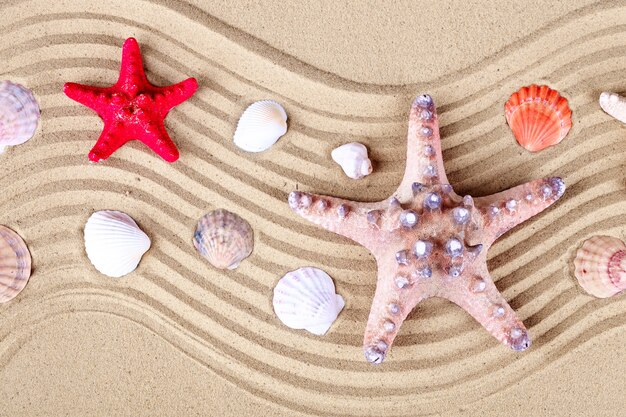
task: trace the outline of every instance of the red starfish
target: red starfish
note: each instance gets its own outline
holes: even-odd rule
[[[470,196],[460,197],[453,190],[446,177],[443,164],[437,114],[431,96],[418,96],[412,106],[409,119],[406,171],[402,183],[390,199],[371,203],[355,202],[338,198],[294,192],[289,195],[289,205],[299,215],[329,230],[347,237],[366,247],[375,257],[378,267],[377,285],[365,333],[363,346],[366,359],[374,364],[382,362],[401,325],[416,304],[429,297],[443,297],[462,307],[501,342],[517,351],[526,350],[530,345],[530,339],[524,325],[497,289],[487,269],[487,250],[499,236],[551,205],[563,195],[566,184],[558,177],[536,180],[493,195],[474,199]]]
[[[152,85],[147,79],[144,71],[141,53],[137,41],[133,38],[128,38],[123,46],[120,74],[116,84],[106,88],[89,86],[73,83],[65,83],[64,93],[70,98],[94,110],[104,121],[104,128],[96,144],[89,154],[89,159],[95,163],[106,159],[114,152],[128,141],[137,139],[141,141],[168,162],[174,162],[179,158],[179,152],[165,129],[164,120],[170,109],[191,97],[197,89],[198,85],[195,78],[190,78],[174,85],[159,87]]]

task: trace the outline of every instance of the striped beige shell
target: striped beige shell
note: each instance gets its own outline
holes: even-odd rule
[[[599,298],[604,298],[612,296],[626,289],[626,244],[619,239],[608,236],[594,236],[584,242],[582,246],[578,251],[574,261],[576,278],[583,289],[590,294]]]
[[[0,153],[4,151],[7,146],[13,146],[21,144],[33,137],[37,128],[40,117],[40,111],[39,106],[31,90],[10,81],[0,81]]]
[[[28,249],[22,238],[14,231],[4,226],[0,226],[0,303],[8,302],[14,298],[25,288],[31,273],[31,257]]]
[[[194,245],[200,254],[204,257],[215,267],[221,269],[234,269],[238,267],[240,263],[251,254],[254,245],[252,229],[247,221],[235,214],[223,209],[219,209],[204,215],[199,221],[194,236],[193,241]]]

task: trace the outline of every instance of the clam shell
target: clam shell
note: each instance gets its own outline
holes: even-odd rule
[[[14,298],[25,288],[31,273],[31,257],[28,249],[22,238],[14,231],[4,226],[0,226],[0,303],[8,302]]]
[[[626,244],[619,239],[608,236],[594,236],[583,243],[582,247],[578,250],[574,261],[575,269],[575,275],[579,283],[584,290],[595,297],[604,298],[612,296],[626,289]]]
[[[344,299],[339,295],[335,293],[335,286],[330,276],[320,269],[309,267],[304,267],[288,273],[280,279],[274,290],[273,303],[274,311],[282,323],[293,329],[304,329],[316,335],[322,335],[326,333],[336,319],[338,315],[345,305]]]
[[[13,146],[21,144],[29,140],[35,134],[40,116],[40,109],[32,91],[18,84],[5,80],[0,83],[0,153],[4,151],[7,146]]]
[[[148,236],[143,232],[132,218],[126,214],[119,211],[104,210],[93,213],[88,220],[84,229],[84,237],[87,256],[98,271],[105,275],[117,278],[125,275],[136,269],[143,255],[151,247],[151,242]]]
[[[557,144],[564,139],[572,126],[571,113],[567,99],[561,96],[558,91],[551,89],[547,86],[532,85],[527,87],[523,87],[518,91],[513,93],[505,105],[505,113],[506,119],[518,143],[526,149],[532,152],[536,152]]]
[[[356,142],[351,142],[338,147],[331,152],[332,159],[339,164],[346,175],[351,178],[356,179],[362,178],[372,172],[372,165],[371,161],[368,157],[368,153],[367,149],[363,144]]]
[[[623,123],[626,123],[626,98],[619,95],[615,93],[607,92],[602,92],[599,98],[599,103],[601,107],[605,112]]]
[[[207,214],[199,220],[194,236],[193,241],[194,245],[200,254],[208,260],[215,267],[221,269],[234,269],[238,267],[240,263],[251,254],[254,245],[253,232],[248,222],[236,214],[223,209],[218,209]]]
[[[271,147],[287,130],[287,115],[283,107],[277,102],[270,100],[263,100],[251,104],[244,112],[239,120],[234,136],[234,141],[235,145],[244,150],[250,152],[259,152],[264,151]]]

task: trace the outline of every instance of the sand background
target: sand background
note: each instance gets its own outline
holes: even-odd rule
[[[601,111],[596,100],[602,90],[626,92],[626,5],[620,1],[517,2],[463,1],[345,2],[121,1],[45,1],[2,2],[0,28],[1,76],[32,87],[41,103],[42,123],[36,138],[0,156],[0,222],[20,232],[31,248],[35,270],[27,288],[13,302],[0,306],[0,416],[162,415],[269,416],[557,415],[624,416],[626,361],[626,297],[595,301],[577,288],[570,265],[576,248],[589,236],[603,233],[626,239],[626,129]],[[517,354],[503,347],[458,307],[440,300],[425,301],[408,317],[384,366],[372,367],[362,358],[361,343],[375,282],[375,261],[365,249],[306,223],[289,210],[285,196],[295,188],[373,201],[385,198],[399,184],[404,168],[407,116],[412,97],[425,91],[431,93],[439,106],[446,173],[459,194],[487,195],[537,177],[563,175],[569,189],[558,204],[500,238],[489,253],[489,266],[497,285],[527,325],[534,340],[531,351]],[[103,125],[92,111],[69,100],[60,92],[65,81],[111,86],[117,78],[123,40],[134,35],[142,46],[148,78],[157,84],[171,84],[193,75],[201,82],[198,94],[169,114],[166,125],[182,153],[179,161],[169,166],[140,143],[126,145],[102,165],[89,165],[86,156]],[[321,338],[283,327],[272,314],[271,290],[283,273],[308,264],[329,271],[348,305],[328,334]],[[570,99],[575,125],[563,143],[533,156],[517,146],[504,120],[503,104],[512,91],[531,82],[546,82]],[[82,228],[89,215],[97,209],[119,209],[131,215],[152,238],[153,245],[135,272],[117,281],[98,274],[84,255]],[[196,254],[190,240],[198,217],[219,206],[241,214],[255,227],[255,253],[235,271],[216,272]],[[290,118],[290,131],[269,151],[257,155],[240,152],[231,141],[238,116],[249,103],[267,97],[284,103]],[[332,148],[354,139],[368,145],[376,172],[359,182],[346,178],[328,156]]]

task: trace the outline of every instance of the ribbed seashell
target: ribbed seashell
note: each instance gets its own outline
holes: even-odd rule
[[[148,236],[144,233],[130,216],[120,211],[104,210],[92,214],[85,225],[84,232],[85,247],[88,257],[96,269],[103,274],[115,278],[123,276],[136,269],[143,255],[151,247],[151,242]]]
[[[25,287],[31,274],[31,257],[28,249],[22,238],[14,231],[4,226],[0,226],[0,304],[14,299]]]
[[[568,105],[568,100],[560,95],[558,91],[551,89],[547,86],[532,85],[527,87],[523,87],[511,95],[505,106],[505,113],[506,119],[518,143],[526,149],[532,152],[536,152],[557,144],[564,139],[572,126],[571,111]]]
[[[269,149],[287,130],[287,115],[283,107],[277,102],[270,100],[262,100],[251,104],[244,112],[239,120],[234,136],[234,141],[235,145],[244,150],[250,152],[260,152]]]
[[[236,214],[223,209],[219,209],[204,215],[199,221],[194,236],[193,241],[194,245],[200,254],[204,257],[215,267],[221,269],[234,269],[238,267],[241,262],[251,254],[254,244],[253,231],[248,222]]]
[[[334,284],[330,276],[320,269],[309,267],[304,267],[288,273],[280,279],[274,290],[273,303],[274,311],[282,323],[293,329],[304,329],[316,335],[322,335],[326,333],[336,319],[338,315],[345,305],[344,299],[336,293]]]
[[[32,92],[28,89],[18,84],[5,80],[0,83],[0,153],[4,152],[6,146],[13,146],[21,144],[29,140],[35,134],[40,116],[40,111],[39,106]]]
[[[602,92],[599,98],[599,103],[601,107],[606,113],[615,118],[623,123],[626,123],[626,98],[619,95],[615,93],[607,92]]]
[[[608,236],[594,236],[583,243],[582,247],[578,250],[574,261],[575,269],[575,275],[579,283],[584,290],[595,297],[604,298],[612,296],[626,289],[626,244],[619,239]]]
[[[368,157],[368,153],[367,149],[363,144],[356,142],[351,142],[338,147],[331,152],[332,159],[339,164],[347,176],[354,179],[360,179],[372,172],[372,165],[371,161]]]

